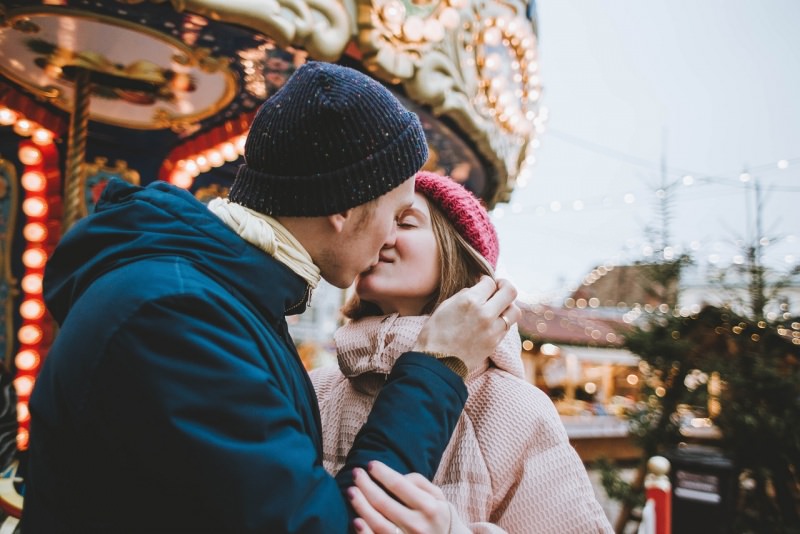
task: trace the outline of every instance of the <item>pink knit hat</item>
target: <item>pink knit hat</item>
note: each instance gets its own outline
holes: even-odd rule
[[[499,244],[496,231],[485,208],[471,192],[450,178],[429,171],[420,171],[415,176],[415,190],[422,194],[440,210],[463,238],[495,268],[499,253]]]

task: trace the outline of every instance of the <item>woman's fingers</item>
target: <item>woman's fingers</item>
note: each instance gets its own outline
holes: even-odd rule
[[[374,509],[366,499],[363,493],[356,487],[352,487],[348,489],[348,495],[352,506],[356,513],[359,517],[354,520],[354,527],[357,533],[362,534],[375,534],[380,533],[395,534],[394,525],[389,522],[386,518]]]
[[[401,521],[403,513],[408,511],[406,507],[388,494],[362,469],[356,467],[354,474],[355,487],[348,490],[351,494],[351,502],[356,513],[365,520],[372,530],[378,533],[386,532],[390,534],[394,533],[395,524]],[[393,491],[387,487],[387,491]]]
[[[450,526],[450,508],[440,489],[419,474],[402,475],[380,462],[375,461],[368,464],[369,475],[358,469],[354,470],[355,490],[359,491],[352,500],[355,511],[376,534],[394,534],[397,528],[407,534],[423,533],[427,534],[446,533]]]
[[[443,497],[441,490],[421,475],[414,473],[404,476],[379,461],[369,462],[368,469],[368,474],[410,509],[423,510],[430,508],[431,501],[430,496]]]

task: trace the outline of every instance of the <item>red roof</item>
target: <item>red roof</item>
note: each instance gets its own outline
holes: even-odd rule
[[[601,313],[594,309],[580,308],[557,308],[540,304],[532,305],[517,303],[523,313],[518,326],[521,334],[534,341],[586,346],[607,347],[620,347],[624,339],[624,334],[630,327],[616,316],[609,316],[607,312]]]

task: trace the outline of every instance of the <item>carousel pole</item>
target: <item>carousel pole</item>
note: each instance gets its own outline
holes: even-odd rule
[[[79,67],[75,72],[73,108],[69,123],[64,194],[64,212],[62,224],[62,235],[68,231],[83,215],[81,211],[81,202],[85,187],[85,156],[88,133],[89,107],[92,87],[89,70]]]

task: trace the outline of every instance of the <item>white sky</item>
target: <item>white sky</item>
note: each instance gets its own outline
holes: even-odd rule
[[[546,132],[542,133],[534,167],[514,192],[510,203],[499,205],[492,214],[501,240],[499,275],[512,279],[526,300],[543,302],[561,297],[596,266],[610,261],[619,264],[648,259],[646,226],[660,227],[655,194],[661,182],[660,161],[665,154],[668,183],[675,183],[669,232],[676,252],[691,250],[699,264],[730,265],[739,253],[735,240],[755,237],[753,181],[741,182],[740,175],[746,166],[764,189],[763,233],[774,241],[766,250],[767,264],[783,271],[800,261],[800,0],[538,0],[540,73],[543,87],[542,103],[550,110]],[[682,185],[685,174],[694,177],[694,185]],[[788,160],[787,169],[778,169],[779,160]],[[560,202],[561,211],[552,211],[551,202]],[[575,201],[583,202],[583,210],[574,210]]]

